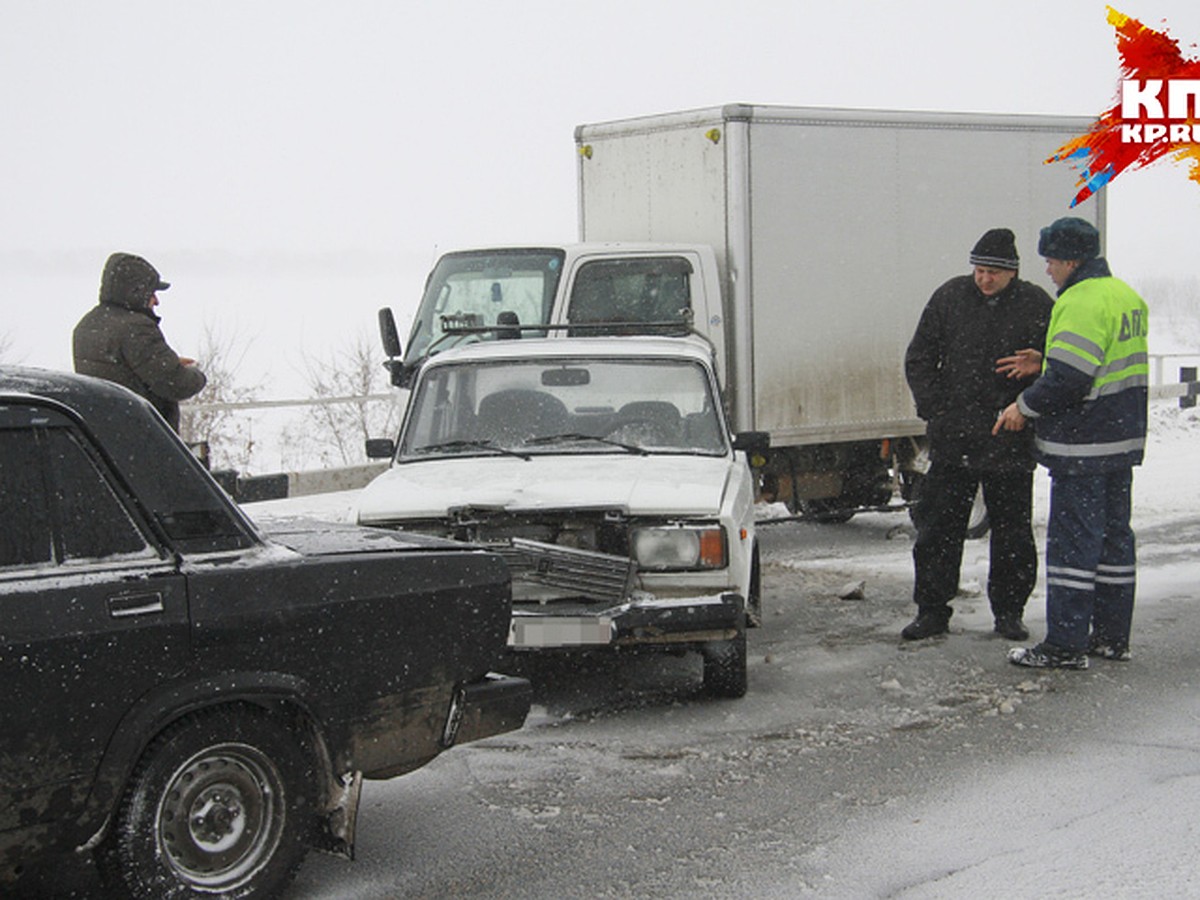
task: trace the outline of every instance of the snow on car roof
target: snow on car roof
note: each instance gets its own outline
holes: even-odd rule
[[[558,358],[584,355],[598,357],[633,358],[689,358],[696,361],[712,363],[712,347],[699,336],[668,337],[641,335],[629,335],[617,337],[573,337],[525,338],[483,341],[441,350],[428,359],[425,366],[470,361],[492,361],[504,359]]]

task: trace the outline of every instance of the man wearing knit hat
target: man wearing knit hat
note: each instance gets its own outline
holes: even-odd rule
[[[996,632],[1013,641],[1029,637],[1022,620],[1026,602],[1036,582],[1037,552],[1031,527],[1033,462],[1030,437],[1015,431],[998,440],[991,432],[998,415],[1035,376],[1009,377],[998,361],[1043,345],[1053,302],[1043,289],[1018,278],[1019,259],[1012,230],[997,227],[984,233],[970,253],[973,274],[954,277],[937,289],[927,303],[905,356],[906,376],[920,417],[926,421],[931,468],[921,482],[913,515],[918,534],[913,549],[915,619],[900,632],[906,640],[917,640],[948,632],[971,508],[981,485],[992,531],[987,589]]]
[[[1041,231],[1038,252],[1047,260],[1047,271],[1059,290],[1049,326],[1040,376],[1006,408],[995,425],[996,434],[1017,433],[1032,419],[1037,460],[1051,471],[1051,506],[1046,541],[1047,629],[1045,640],[1033,647],[1012,648],[1007,656],[1013,664],[1038,668],[1087,669],[1089,656],[1121,661],[1130,659],[1129,643],[1135,592],[1135,544],[1130,524],[1132,467],[1142,462],[1147,428],[1148,378],[1147,305],[1131,287],[1114,277],[1100,253],[1100,232],[1083,218],[1061,218]]]

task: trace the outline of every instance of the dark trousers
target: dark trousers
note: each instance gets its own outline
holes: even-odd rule
[[[958,591],[963,548],[970,512],[978,488],[981,483],[990,523],[990,557],[987,589],[993,616],[1021,616],[1037,578],[1037,552],[1032,530],[1032,471],[982,471],[934,462],[924,479],[913,515],[918,534],[913,548],[914,570],[914,599],[921,611],[951,615],[948,605]]]
[[[1047,532],[1047,643],[1075,653],[1087,650],[1090,632],[1098,643],[1128,649],[1135,593],[1136,554],[1134,533],[1130,525],[1132,470],[1124,469],[1107,473],[1052,477],[1050,514]]]

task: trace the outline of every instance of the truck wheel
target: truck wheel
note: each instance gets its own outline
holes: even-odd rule
[[[820,524],[842,524],[849,521],[854,517],[856,510],[846,508],[840,503],[838,497],[833,499],[801,500],[799,505],[801,513],[806,517],[811,518]]]
[[[97,855],[97,862],[108,884],[124,896],[164,898],[232,898],[273,895],[292,879],[305,856],[314,818],[315,777],[294,733],[264,714],[240,706],[200,713],[175,723],[153,741],[140,759],[122,798],[110,832]]]
[[[748,685],[747,664],[747,645],[745,623],[738,627],[738,635],[727,641],[714,642],[704,645],[702,652],[703,658],[703,688],[714,697],[739,698],[746,694]]]

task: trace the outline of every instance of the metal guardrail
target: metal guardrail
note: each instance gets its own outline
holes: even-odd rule
[[[387,463],[366,463],[356,465],[254,476],[240,476],[234,471],[219,471],[213,473],[230,494],[241,503],[361,488],[387,467]],[[1149,397],[1154,400],[1178,398],[1181,409],[1196,407],[1200,391],[1200,384],[1197,380],[1197,365],[1179,367],[1179,382],[1163,383],[1164,371],[1168,360],[1191,360],[1200,363],[1200,352],[1189,353],[1150,354],[1151,382]],[[383,401],[396,402],[396,393],[387,393],[319,398],[245,401],[221,403],[183,403],[182,407],[203,411],[237,411]]]
[[[1164,370],[1168,360],[1179,360],[1184,359],[1193,361],[1193,367],[1181,366],[1179,382],[1195,381],[1194,367],[1196,362],[1200,362],[1200,352],[1191,353],[1149,354],[1152,386],[1166,386],[1170,384],[1164,381]],[[1185,372],[1190,368],[1194,370],[1191,379],[1185,377]]]
[[[195,403],[185,401],[180,407],[200,411],[248,411],[263,409],[330,405],[350,403],[385,401],[394,402],[396,398],[395,392],[382,394],[354,395],[318,398]],[[1187,359],[1200,361],[1200,353],[1151,354],[1151,382],[1150,395],[1152,399],[1166,399],[1196,394],[1191,385],[1196,382],[1196,367],[1180,367],[1180,382],[1164,383],[1163,376],[1165,362],[1170,359]],[[1186,373],[1190,371],[1190,378]]]
[[[185,402],[180,405],[182,410],[211,411],[246,411],[258,409],[264,409],[332,405],[347,403],[360,403],[366,401],[395,401],[396,397],[394,393],[355,395],[318,398],[271,400],[257,400],[230,402]]]
[[[1197,367],[1196,362],[1200,360],[1200,354],[1175,353],[1173,354],[1151,354],[1151,380],[1150,395],[1151,399],[1169,399],[1178,396],[1180,408],[1194,408],[1197,403],[1197,397],[1200,387],[1197,381]],[[1164,383],[1163,378],[1164,363],[1169,359],[1187,359],[1193,361],[1192,366],[1179,366],[1179,379],[1177,383]]]
[[[242,476],[232,470],[214,470],[212,475],[231,497],[240,503],[247,503],[361,489],[380,473],[387,469],[388,463],[381,462],[303,471],[277,473],[255,476]]]
[[[1190,382],[1151,386],[1149,390],[1150,399],[1164,399],[1179,398],[1181,408],[1190,408],[1196,406],[1196,399],[1200,392],[1200,382],[1194,381],[1195,375]]]
[[[386,462],[368,462],[320,469],[281,472],[259,475],[242,475],[231,469],[214,469],[211,473],[231,497],[241,503],[245,503],[359,489],[388,467]],[[234,401],[228,402],[184,402],[180,407],[185,410],[223,412],[229,411],[242,412],[372,402],[397,402],[397,394],[393,392],[375,394],[296,399]],[[193,446],[193,451],[208,465],[207,445],[203,442]]]

